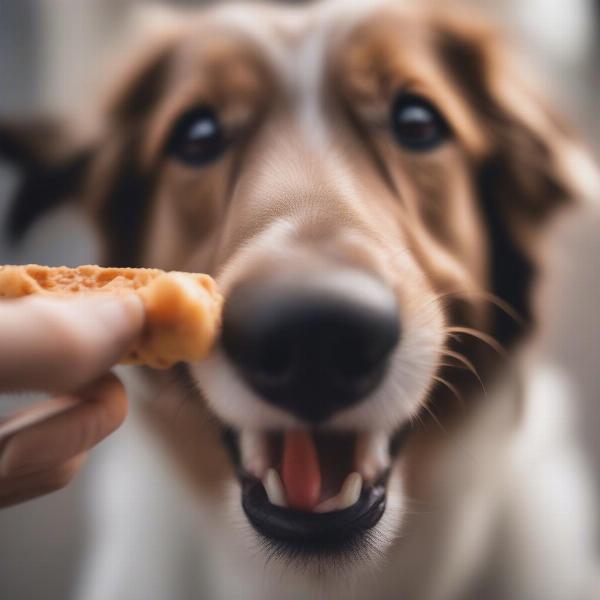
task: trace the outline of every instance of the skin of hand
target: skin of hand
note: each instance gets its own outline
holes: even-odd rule
[[[0,392],[23,391],[43,391],[52,393],[54,397],[0,422],[0,508],[31,499],[62,488],[71,481],[82,465],[87,451],[119,427],[127,415],[127,400],[124,387],[108,370],[123,357],[142,330],[144,322],[144,309],[141,301],[134,293],[121,296],[79,296],[68,299],[35,296],[0,302]]]

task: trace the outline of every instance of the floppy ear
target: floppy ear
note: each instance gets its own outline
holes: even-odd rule
[[[4,161],[17,170],[20,180],[9,210],[6,225],[10,241],[18,241],[32,224],[45,213],[77,195],[83,182],[86,169],[93,153],[90,146],[78,140],[68,127],[58,120],[40,118],[25,122],[0,122],[0,161]]]
[[[99,228],[104,247],[104,260],[115,266],[139,266],[139,253],[158,171],[143,161],[143,149],[150,119],[156,104],[163,95],[174,47],[179,38],[172,34],[159,41],[155,39],[149,48],[143,48],[115,82],[104,110],[104,124],[103,141],[93,165],[89,181],[94,187],[90,209]]]
[[[474,112],[490,145],[478,168],[478,180],[481,205],[489,230],[493,292],[516,309],[526,323],[531,324],[530,289],[536,273],[536,242],[551,217],[561,208],[587,202],[596,202],[600,196],[600,175],[590,156],[562,122],[546,105],[502,43],[489,29],[470,18],[463,20],[449,18],[438,24],[437,31],[440,57]],[[504,312],[497,312],[493,334],[506,345],[514,341],[524,329]]]
[[[25,122],[0,122],[0,161],[5,161],[17,170],[20,180],[8,214],[7,230],[12,241],[18,241],[37,219],[66,201],[80,197],[98,224],[107,246],[106,256],[113,264],[134,266],[135,258],[135,243],[142,225],[151,177],[144,173],[138,160],[139,149],[148,117],[163,89],[165,72],[179,31],[173,27],[151,37],[151,43],[133,51],[133,59],[112,82],[106,103],[100,109],[101,119],[94,131],[81,132],[58,119],[40,118]]]

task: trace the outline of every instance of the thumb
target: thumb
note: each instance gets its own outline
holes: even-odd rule
[[[79,296],[67,299],[31,296],[27,298],[0,302],[0,330],[2,334],[0,341],[0,391],[23,389],[53,391],[69,391],[80,387],[104,373],[123,356],[136,338],[141,334],[144,322],[144,305],[135,293],[123,295]]]

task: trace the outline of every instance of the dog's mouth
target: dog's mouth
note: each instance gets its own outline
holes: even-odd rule
[[[247,518],[256,531],[268,540],[285,545],[294,552],[319,553],[343,550],[364,535],[379,522],[386,509],[386,489],[392,459],[406,434],[404,429],[393,436],[381,433],[339,433],[302,430],[279,432],[238,432],[228,429],[225,433],[225,440],[236,466],[241,489],[241,503]]]

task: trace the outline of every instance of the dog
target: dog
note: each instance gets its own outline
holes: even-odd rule
[[[532,292],[544,263],[540,245],[558,215],[595,197],[598,190],[596,169],[583,147],[546,105],[492,29],[469,14],[392,1],[344,2],[330,0],[304,6],[228,4],[172,14],[111,85],[96,127],[84,135],[59,121],[4,124],[0,134],[0,154],[24,172],[8,221],[16,240],[42,215],[69,199],[79,201],[98,230],[104,264],[208,272],[216,277],[225,297],[222,335],[208,361],[180,366],[165,374],[142,371],[127,375],[131,394],[140,398],[126,427],[109,447],[94,479],[95,539],[78,593],[85,600],[113,598],[313,598],[574,600],[595,598],[593,528],[583,464],[567,427],[570,387],[558,370],[534,364],[523,343],[535,329],[537,311]]]

